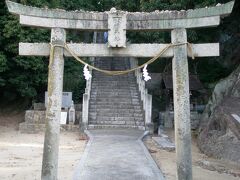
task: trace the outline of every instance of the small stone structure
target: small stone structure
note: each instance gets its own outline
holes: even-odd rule
[[[34,109],[32,110],[27,110],[25,113],[25,115],[24,122],[23,122],[19,124],[19,128],[20,132],[25,133],[36,133],[40,131],[44,131],[45,129],[46,110],[44,103],[34,103]],[[80,104],[76,104],[75,107],[75,124],[70,124],[72,123],[66,124],[62,124],[61,126],[61,130],[64,131],[79,131],[79,124],[77,123],[81,122],[82,116],[82,105]],[[68,119],[67,122],[69,121]]]
[[[164,132],[162,129],[161,130],[160,129],[157,137],[152,137],[152,139],[156,142],[158,147],[161,149],[163,149],[169,151],[174,151],[175,149],[175,145],[171,140]]]
[[[69,109],[68,114],[68,120],[69,124],[74,124],[75,122],[75,115],[76,117],[74,105],[73,100],[72,103]]]

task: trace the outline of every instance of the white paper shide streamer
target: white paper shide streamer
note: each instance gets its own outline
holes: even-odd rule
[[[143,69],[143,73],[144,81],[147,81],[151,79],[151,77],[150,77],[148,72],[147,71],[147,64],[146,64]]]
[[[86,80],[89,80],[92,76],[89,71],[88,69],[88,65],[85,65],[83,70],[84,76]]]

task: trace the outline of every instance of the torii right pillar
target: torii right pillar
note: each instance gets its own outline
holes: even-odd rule
[[[180,28],[182,29],[175,29],[171,31],[171,38],[173,44],[180,44],[176,46],[175,45],[173,50],[174,52],[174,56],[172,62],[173,80],[174,102],[174,112],[175,134],[176,153],[177,159],[177,180],[192,180],[192,167],[191,144],[191,132],[190,111],[189,88],[189,82],[187,45],[187,36],[186,29]]]

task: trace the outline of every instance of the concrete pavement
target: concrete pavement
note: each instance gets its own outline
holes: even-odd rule
[[[97,130],[92,130],[86,131],[90,139],[85,150],[84,154],[75,170],[73,179],[76,180],[163,180],[164,178],[161,172],[152,158],[142,141],[142,137],[144,136],[144,131],[129,129],[107,129],[99,129]]]

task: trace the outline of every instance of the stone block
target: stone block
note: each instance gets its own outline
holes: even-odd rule
[[[46,110],[45,104],[43,103],[34,103],[33,106],[34,106],[34,110]]]
[[[168,136],[163,135],[162,137],[161,135],[158,137],[152,137],[153,140],[157,143],[159,148],[169,151],[173,151],[175,150],[175,146],[168,137]]]
[[[27,110],[25,113],[25,122],[28,123],[39,123],[37,124],[41,123],[43,124],[45,123],[45,119],[46,113],[45,111],[35,110]]]
[[[111,47],[126,47],[126,35],[127,13],[122,11],[118,11],[114,8],[112,8],[108,14],[108,27],[109,31],[108,32],[108,46]]]
[[[25,122],[19,124],[19,131],[22,133],[35,133],[44,132],[45,130],[45,124],[29,124]],[[75,132],[79,131],[79,126],[77,125],[68,125],[64,124],[66,125],[61,125],[60,130],[63,131],[71,131]]]

